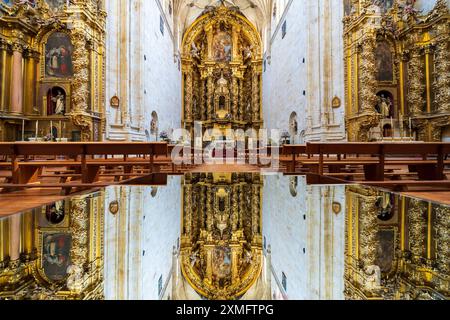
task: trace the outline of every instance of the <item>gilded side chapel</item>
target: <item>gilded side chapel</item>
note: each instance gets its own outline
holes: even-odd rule
[[[436,141],[448,141],[450,134],[450,95],[449,16],[448,1],[438,0],[427,14],[417,6],[427,6],[428,1],[406,0],[388,0],[358,1],[346,0],[344,24],[345,58],[346,125],[349,141],[375,141],[395,137],[401,140]]]
[[[0,136],[2,141],[99,141],[104,124],[105,52],[105,28],[106,14],[103,1],[93,0],[68,1],[62,0],[42,0],[24,1],[2,0],[0,4]]]

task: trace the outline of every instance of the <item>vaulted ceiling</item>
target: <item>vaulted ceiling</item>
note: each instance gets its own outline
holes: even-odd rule
[[[221,1],[215,0],[174,0],[174,13],[178,19],[180,30],[184,33],[185,30],[200,16],[207,6],[219,6],[222,2],[227,6],[235,6],[239,7],[241,11],[257,28],[261,33],[265,26],[266,22],[270,20],[272,4],[273,0],[225,0]]]

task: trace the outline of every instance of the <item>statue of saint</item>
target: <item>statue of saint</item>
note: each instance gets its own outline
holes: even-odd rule
[[[65,111],[65,98],[62,92],[60,91],[59,90],[57,96],[52,98],[52,100],[56,103],[55,112],[56,115],[63,115]]]

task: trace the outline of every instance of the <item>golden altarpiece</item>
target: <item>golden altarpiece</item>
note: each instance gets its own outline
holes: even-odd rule
[[[51,0],[20,1],[0,0],[0,141],[42,140],[95,141],[100,140],[104,123],[105,37],[106,14],[103,1],[91,0],[57,1]]]
[[[346,106],[346,124],[349,141],[369,141],[395,137],[404,140],[441,141],[450,124],[450,92],[449,12],[446,0],[437,0],[434,8],[426,16],[416,8],[415,1],[407,0],[381,1],[376,2],[368,0],[346,0],[345,4],[346,15],[344,19]]]
[[[263,268],[262,227],[262,190],[263,186],[262,177],[258,174],[211,174],[191,174],[185,176],[183,187],[183,203],[182,232],[180,252],[180,263],[183,276],[195,291],[201,296],[208,299],[233,300],[239,299],[253,286],[260,276]]]
[[[445,206],[434,204],[424,201],[362,187],[348,186],[346,193],[347,210],[346,223],[345,274],[345,299],[400,300],[443,300],[448,299],[450,292],[450,283],[448,276],[450,259],[449,250],[450,238],[448,233],[450,208]]]
[[[33,300],[55,300],[104,299],[103,275],[104,269],[104,239],[104,208],[103,193],[97,194],[73,197],[69,200],[63,200],[50,205],[6,218],[0,219],[0,299]]]
[[[195,121],[203,123],[203,129],[217,129],[223,132],[227,129],[236,129],[261,128],[263,123],[262,112],[262,45],[261,38],[257,30],[243,15],[238,8],[222,6],[216,7],[208,7],[186,32],[182,44],[182,77],[183,99],[183,122],[187,130],[192,130]]]

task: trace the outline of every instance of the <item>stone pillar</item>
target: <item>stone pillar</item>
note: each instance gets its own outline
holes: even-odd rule
[[[437,111],[443,113],[450,112],[450,52],[448,42],[449,44],[449,37],[447,36],[436,44],[435,59],[435,74],[437,75],[435,85],[435,100]]]
[[[19,45],[13,45],[12,64],[12,74],[11,97],[11,112],[15,114],[23,114],[23,57],[22,52],[23,54],[23,48]]]
[[[409,113],[411,116],[415,116],[419,115],[423,112],[423,108],[425,104],[423,94],[425,90],[424,77],[424,67],[422,59],[421,48],[416,48],[411,51],[410,56],[410,60],[408,68],[408,92],[407,94]]]
[[[13,268],[17,268],[19,266],[20,262],[20,257],[21,223],[21,215],[17,214],[12,216],[11,215],[10,222],[10,257],[11,265]]]

